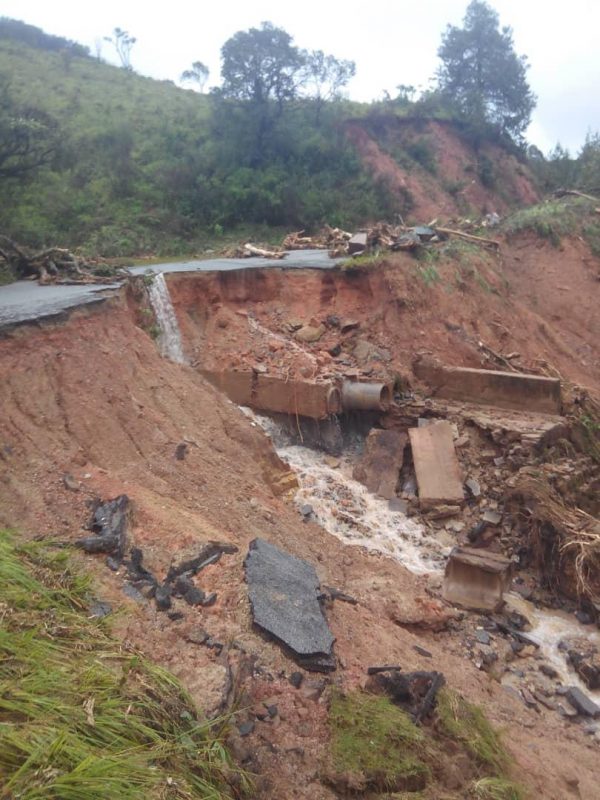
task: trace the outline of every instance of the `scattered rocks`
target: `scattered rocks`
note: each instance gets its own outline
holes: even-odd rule
[[[176,460],[183,461],[186,455],[188,447],[188,443],[183,442],[178,444],[175,451],[175,456]]]
[[[496,511],[489,509],[487,509],[482,516],[483,521],[490,525],[496,526],[500,524],[502,520],[502,514]]]
[[[304,326],[295,332],[294,337],[297,341],[304,343],[313,343],[318,341],[322,337],[326,330],[325,325],[319,325],[318,327],[310,326]]]
[[[294,688],[299,689],[302,684],[304,677],[301,672],[295,671],[290,675],[289,680],[290,683]]]
[[[469,478],[465,481],[465,485],[472,497],[477,498],[481,496],[481,487],[478,481],[473,478]]]
[[[67,473],[63,475],[63,483],[66,489],[70,491],[76,492],[80,491],[81,485],[71,474]]]
[[[250,720],[240,724],[238,727],[238,731],[241,737],[245,737],[251,734],[255,730],[255,725],[254,721]]]
[[[600,689],[600,657],[598,649],[595,645],[583,638],[578,638],[568,643],[567,655],[568,659],[577,673],[585,683],[590,690],[595,690]]]
[[[89,611],[91,617],[100,619],[105,617],[112,613],[112,608],[111,604],[105,601],[95,600],[90,604]]]

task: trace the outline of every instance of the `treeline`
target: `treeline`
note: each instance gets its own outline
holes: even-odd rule
[[[600,195],[600,133],[591,133],[587,135],[584,145],[575,156],[559,143],[545,156],[536,146],[529,146],[528,151],[528,160],[543,189],[547,191],[553,191],[559,189],[577,189],[591,194]]]
[[[12,20],[0,19],[0,231],[34,247],[60,243],[105,255],[188,252],[208,240],[241,226],[311,230],[326,222],[347,227],[411,212],[411,194],[393,196],[383,183],[375,182],[344,135],[348,119],[386,115],[457,120],[461,134],[475,149],[490,137],[525,157],[523,134],[536,101],[525,79],[527,61],[513,52],[511,30],[499,27],[498,15],[483,0],[471,0],[462,28],[449,27],[442,38],[436,88],[420,94],[409,86],[399,86],[397,94],[371,104],[351,103],[344,94],[356,65],[323,52],[302,50],[287,32],[268,23],[235,34],[221,47],[221,84],[208,94],[180,89],[171,81],[157,81],[134,74],[130,59],[135,37],[117,27],[109,40],[119,54],[121,69],[107,64],[80,45]],[[541,181],[550,185],[560,158],[531,153]],[[417,143],[401,159],[428,169],[431,154]],[[181,78],[202,89],[209,73],[199,60]]]

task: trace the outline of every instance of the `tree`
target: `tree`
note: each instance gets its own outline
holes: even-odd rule
[[[269,22],[263,22],[261,27],[238,32],[224,44],[221,51],[222,61],[223,95],[261,105],[274,101],[280,109],[285,101],[296,97],[300,83],[300,73],[304,63],[303,55],[293,43],[292,37],[283,29],[275,27]]]
[[[462,27],[448,26],[437,54],[442,62],[437,75],[440,90],[453,104],[461,115],[479,128],[489,123],[521,144],[537,100],[526,81],[527,58],[516,54],[513,46],[512,29],[508,27],[499,28],[499,16],[491,6],[481,0],[473,0],[467,8]]]
[[[43,111],[19,106],[12,97],[7,80],[0,78],[0,178],[23,178],[31,174],[41,167],[51,162],[58,150],[59,140],[56,123]]]
[[[265,162],[268,139],[272,137],[288,103],[297,97],[303,79],[304,56],[294,44],[292,38],[286,31],[264,21],[260,27],[238,32],[223,45],[221,52],[222,63],[221,72],[223,82],[221,88],[213,93],[214,97],[230,103],[216,112],[223,121],[228,116],[235,127],[248,142],[249,162],[252,166]]]
[[[116,27],[113,32],[113,37],[104,37],[106,41],[110,43],[114,46],[120,61],[123,68],[129,71],[132,71],[131,60],[131,51],[137,40],[126,31]]]
[[[192,63],[191,69],[184,71],[181,75],[181,82],[192,82],[198,85],[201,94],[203,91],[209,76],[209,70],[207,66],[199,61],[197,61]]]
[[[327,103],[340,98],[341,91],[356,74],[356,66],[354,61],[338,59],[331,55],[327,55],[321,50],[304,53],[304,62],[305,84],[315,103],[315,123],[319,125],[322,108]]]

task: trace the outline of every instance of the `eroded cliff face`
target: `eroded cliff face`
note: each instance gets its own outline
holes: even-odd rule
[[[397,117],[381,115],[367,120],[347,122],[346,132],[369,171],[396,196],[406,219],[422,225],[434,218],[468,215],[480,215],[493,212],[502,213],[512,206],[530,205],[540,200],[533,176],[527,167],[504,148],[489,142],[476,149],[467,140],[455,123],[432,120],[401,119]]]
[[[368,665],[398,662],[405,670],[435,668],[444,672],[448,683],[485,708],[492,720],[507,730],[506,738],[517,759],[518,777],[540,796],[562,800],[573,777],[572,763],[577,763],[580,796],[591,800],[596,790],[596,753],[586,747],[581,730],[565,738],[564,724],[556,714],[542,720],[464,657],[464,642],[450,630],[439,632],[440,609],[429,593],[439,589],[439,578],[416,577],[395,560],[344,544],[313,521],[304,522],[286,494],[295,481],[257,425],[203,380],[197,368],[205,363],[297,363],[311,369],[335,370],[338,362],[325,345],[341,343],[342,370],[408,369],[411,357],[424,345],[454,363],[481,364],[476,336],[514,346],[492,323],[497,317],[523,347],[524,359],[533,358],[538,348],[557,349],[535,314],[526,315],[503,288],[493,263],[479,265],[485,281],[498,290],[490,293],[472,276],[449,292],[447,278],[431,286],[423,280],[416,263],[401,258],[375,273],[257,271],[172,277],[169,282],[190,365],[178,365],[161,358],[131,297],[122,294],[96,308],[72,312],[62,324],[20,327],[0,343],[0,522],[27,536],[43,536],[69,543],[80,537],[94,499],[127,494],[133,503],[131,544],[143,549],[145,565],[162,579],[172,560],[214,539],[240,548],[201,572],[202,590],[218,594],[211,608],[183,608],[183,618],[171,619],[147,599],[130,599],[123,593],[126,575],[108,570],[103,556],[80,556],[85,569],[93,571],[95,593],[126,611],[115,623],[125,645],[138,647],[180,676],[201,707],[214,714],[239,678],[245,705],[273,699],[279,709],[278,724],[260,724],[250,738],[234,743],[250,768],[260,774],[258,797],[335,798],[335,790],[321,781],[322,758],[328,735],[326,697],[318,680],[308,675],[305,692],[297,692],[288,680],[297,667],[278,646],[262,637],[252,626],[243,566],[250,541],[259,536],[315,565],[321,583],[351,594],[359,604],[333,603],[326,609],[339,664],[334,680],[347,689],[363,686]],[[289,322],[318,323],[329,314],[357,324],[341,338],[341,326],[331,323],[317,343],[299,343]],[[573,377],[583,371],[572,343],[584,336],[584,325],[570,329],[558,357],[572,363]],[[223,647],[198,645],[200,629]]]

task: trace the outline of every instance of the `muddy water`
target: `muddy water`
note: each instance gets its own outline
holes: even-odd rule
[[[330,533],[350,545],[358,545],[393,557],[416,574],[442,573],[450,547],[421,525],[399,512],[390,511],[387,502],[369,493],[365,487],[352,479],[352,465],[357,452],[347,451],[336,468],[326,455],[305,447],[290,445],[285,434],[273,420],[255,414],[248,409],[243,409],[270,437],[279,455],[296,473],[300,487],[294,499],[298,508],[308,504],[312,507],[316,520]],[[577,686],[586,694],[600,704],[600,691],[591,692],[567,663],[564,652],[559,649],[560,641],[580,636],[600,646],[600,631],[590,626],[583,626],[570,613],[538,608],[515,593],[509,593],[506,599],[509,607],[523,614],[532,624],[528,633],[538,644],[544,660],[555,668],[564,684]]]
[[[159,334],[157,338],[157,343],[162,356],[176,363],[185,363],[181,336],[174,308],[171,299],[168,287],[163,273],[157,273],[148,289],[148,294],[156,319],[159,329]]]
[[[546,662],[552,665],[558,673],[563,684],[577,687],[600,704],[600,690],[590,691],[567,662],[564,652],[560,650],[558,646],[562,640],[575,638],[582,638],[600,647],[600,632],[596,627],[582,625],[570,614],[557,610],[540,609],[518,595],[511,592],[506,597],[508,606],[521,613],[531,622],[532,628],[528,633],[540,646],[540,650]]]

